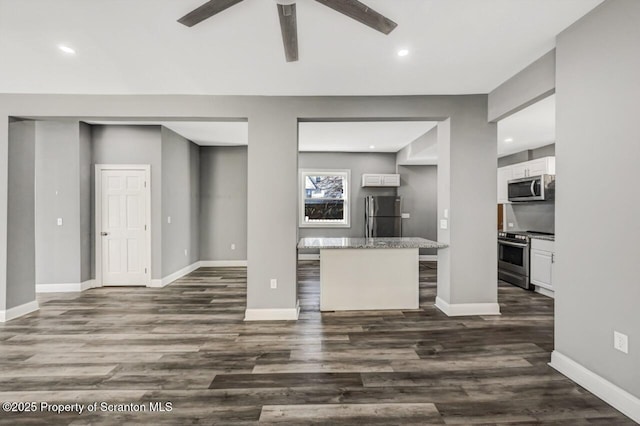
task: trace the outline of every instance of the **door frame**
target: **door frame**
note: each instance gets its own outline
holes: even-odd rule
[[[146,208],[146,213],[145,217],[147,228],[146,236],[147,256],[146,262],[148,270],[147,279],[144,284],[148,287],[151,285],[152,265],[152,256],[151,251],[152,247],[151,240],[151,234],[152,230],[151,223],[151,185],[150,164],[95,164],[95,190],[94,215],[95,231],[94,235],[95,251],[95,283],[96,287],[103,287],[102,266],[102,243],[101,239],[102,207],[102,171],[115,170],[127,170],[144,171],[146,184],[145,188]]]

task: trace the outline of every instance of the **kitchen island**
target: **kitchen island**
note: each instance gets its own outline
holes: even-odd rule
[[[444,244],[418,237],[395,237],[393,238],[302,238],[297,245],[298,249],[320,249],[320,311],[357,310],[412,309],[419,309],[419,248],[446,248]]]

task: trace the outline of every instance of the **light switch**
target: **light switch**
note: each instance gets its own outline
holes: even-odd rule
[[[401,216],[404,219],[409,219],[410,217],[410,213],[402,213]]]
[[[63,218],[57,218],[57,226],[62,226],[63,224]]]
[[[448,219],[449,213],[448,209],[444,209],[443,214],[444,218]]]
[[[170,224],[171,224],[172,220],[171,221],[171,216],[168,216],[167,219],[167,223]]]
[[[446,219],[441,219],[440,222],[440,228],[443,229],[447,229],[448,227],[448,220]]]

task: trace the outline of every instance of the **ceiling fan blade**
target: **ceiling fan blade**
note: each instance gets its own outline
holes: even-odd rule
[[[298,50],[297,29],[296,4],[286,5],[277,4],[277,5],[283,43],[285,52],[286,62],[298,61]]]
[[[186,26],[191,27],[216,14],[244,0],[211,0],[192,11],[178,20],[178,22]]]
[[[333,9],[357,21],[385,34],[389,34],[398,24],[370,8],[366,5],[357,0],[315,0],[320,3]]]

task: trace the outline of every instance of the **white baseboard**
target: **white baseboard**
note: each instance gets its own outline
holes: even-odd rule
[[[97,287],[95,280],[91,279],[80,283],[68,283],[46,284],[36,284],[36,293],[46,293],[69,292],[79,292],[84,291],[88,289]]]
[[[7,310],[0,310],[0,322],[5,322],[33,312],[39,309],[39,304],[36,300],[11,308]]]
[[[298,254],[298,260],[320,260],[320,254]]]
[[[419,255],[419,261],[436,261],[438,260],[438,256],[436,255]]]
[[[570,379],[591,392],[636,422],[640,423],[640,399],[636,397],[600,376],[568,357],[562,354],[557,351],[553,351],[551,355],[551,361],[549,365]]]
[[[448,303],[439,297],[436,297],[436,301],[435,306],[448,316],[461,316],[484,315],[500,315],[500,308],[498,303],[475,303],[453,304]]]
[[[246,309],[244,321],[263,321],[298,320],[300,309],[299,303],[298,301],[295,308],[279,309]]]
[[[166,286],[188,274],[201,267],[201,262],[197,261],[192,264],[185,267],[161,279],[152,279],[148,287],[157,288],[161,288]]]
[[[165,286],[167,284],[163,285],[163,279],[151,279],[150,284],[146,287],[155,288],[161,288]]]
[[[92,280],[83,281],[85,282],[80,283],[80,291],[84,291],[93,288],[97,288],[98,286],[95,279],[90,279]]]
[[[200,267],[247,267],[247,260],[210,260],[204,261],[204,260],[200,262]]]
[[[535,286],[535,292],[546,296],[551,298],[555,298],[555,294],[554,291],[549,290],[543,287],[537,286]]]

